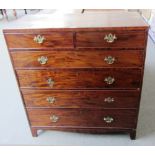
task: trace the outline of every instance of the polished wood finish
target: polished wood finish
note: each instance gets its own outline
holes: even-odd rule
[[[139,78],[141,75],[141,70],[132,68],[133,69],[124,69],[118,68],[120,69],[103,68],[105,69],[94,69],[90,70],[86,69],[76,70],[67,70],[69,69],[63,70],[17,70],[16,72],[19,78],[19,83],[21,88],[29,88],[50,89],[106,89],[104,88],[111,89],[115,88],[118,89],[123,89],[121,88],[128,89],[139,88],[141,81]],[[114,83],[110,84],[110,85],[105,82],[105,78],[109,77],[109,76],[115,79]],[[48,79],[51,79],[55,82],[52,86],[47,83]]]
[[[50,48],[48,47],[55,48],[60,48],[64,47],[69,48],[73,48],[73,33],[71,32],[60,32],[62,33],[56,32],[50,32],[52,33],[43,34],[45,33],[33,34],[15,34],[17,33],[13,34],[8,34],[7,33],[6,38],[8,42],[8,47],[13,49],[20,48],[30,48],[34,49],[45,48]],[[38,35],[43,36],[44,36],[45,40],[42,44],[39,44],[34,41],[34,37]]]
[[[110,12],[102,14],[91,14],[67,15],[60,17],[50,16],[39,17],[39,19],[35,16],[30,17],[32,22],[25,21],[17,26],[10,29],[3,30],[6,41],[16,76],[21,95],[29,122],[32,134],[35,138],[38,135],[37,130],[52,130],[97,133],[109,133],[114,132],[129,133],[131,139],[136,139],[136,131],[140,101],[142,87],[146,49],[148,26],[142,18],[137,13],[129,13],[125,12]],[[109,34],[115,35],[115,42],[108,43],[104,37]],[[40,44],[36,43],[33,38],[38,35],[44,36],[45,40]],[[112,84],[108,84],[104,79],[111,76]],[[43,56],[47,59],[42,65],[39,58]],[[112,63],[108,65],[107,57],[111,56]],[[107,124],[105,120],[112,122]]]
[[[140,93],[140,92],[136,90],[125,91],[119,90],[121,91],[111,90],[82,90],[64,90],[32,90],[22,89],[22,92],[24,100],[26,105],[25,106],[29,108],[38,108],[36,107],[45,108],[94,108],[108,108],[112,109],[116,108],[120,109],[121,108],[131,108],[135,109],[138,108],[138,104],[139,104],[138,100]],[[49,103],[47,100],[48,97],[54,97],[55,101],[54,103]],[[114,99],[114,101],[109,103],[104,100],[109,97],[110,97]]]
[[[124,30],[118,31],[110,30],[110,31],[92,32],[78,32],[76,35],[76,46],[80,48],[83,47],[89,47],[106,48],[132,48],[143,49],[145,46],[145,31],[122,31]],[[113,36],[115,34],[117,38],[117,39],[113,41],[115,42],[109,43],[104,39],[106,35],[110,34],[110,32]]]
[[[128,128],[134,128],[136,124],[136,118],[135,120],[136,114],[136,110],[106,110],[106,111],[99,109],[101,110],[84,109],[80,109],[76,110],[72,109],[51,109],[34,109],[28,108],[30,109],[27,109],[31,123],[32,126],[57,126],[64,127],[62,126],[71,127],[109,127]],[[104,117],[108,117],[107,116],[113,117],[114,121],[111,123],[107,123],[104,121]],[[55,115],[59,117],[58,121],[56,122],[52,122],[49,117],[53,115]]]
[[[105,50],[82,50],[72,51],[68,50],[70,51],[25,51],[11,52],[11,55],[16,69],[25,68],[91,68],[112,67],[141,67],[143,64],[143,51],[138,51],[130,50],[132,51],[126,50],[127,51],[115,50],[111,51]],[[41,56],[47,57],[48,59],[47,63],[45,64],[41,64],[38,62],[38,58],[42,57]],[[104,59],[109,56],[111,56],[116,59],[115,60],[113,64],[108,64]]]

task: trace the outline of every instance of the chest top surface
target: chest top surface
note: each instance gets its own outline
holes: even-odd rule
[[[113,11],[115,12],[95,13],[73,14],[68,14],[40,15],[29,15],[15,21],[13,21],[7,28],[7,25],[5,29],[42,29],[46,28],[57,29],[65,29],[69,30],[81,28],[105,28],[103,29],[110,28],[122,28],[120,27],[127,28],[138,28],[145,29],[149,26],[148,25],[144,20],[138,13],[132,12],[123,11],[121,12],[117,12]]]

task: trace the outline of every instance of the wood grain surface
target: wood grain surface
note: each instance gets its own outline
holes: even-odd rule
[[[72,50],[66,51],[55,51],[51,50],[53,51],[21,51],[11,52],[11,55],[16,69],[21,68],[49,68],[92,68],[113,67],[142,67],[143,63],[143,56],[144,52],[143,51],[129,50],[110,50],[112,51],[106,50],[76,50],[70,51]],[[115,59],[114,63],[112,64],[108,64],[108,62],[104,60],[109,56],[110,56]],[[48,59],[46,63],[47,64],[42,64],[37,60],[42,56]]]
[[[46,108],[95,108],[138,108],[139,98],[140,92],[136,90],[122,90],[118,91],[114,90],[107,91],[109,90],[83,90],[85,91],[79,90],[52,90],[36,90],[22,89],[22,92],[26,107],[30,107],[39,108],[37,107]],[[53,103],[49,103],[47,99],[47,98],[51,97],[55,99]],[[109,102],[105,101],[106,97],[107,99],[108,97],[113,98],[114,102]]]
[[[64,109],[66,110],[60,109],[30,109],[31,108],[27,109],[27,113],[28,111],[30,121],[32,126],[57,126],[78,127],[116,127],[133,128],[135,127],[137,114],[136,115],[136,110],[102,110],[82,109]],[[111,123],[107,123],[104,121],[104,117],[108,117],[107,116],[111,117],[115,120]],[[50,120],[50,116],[51,116],[54,115],[58,117],[58,121],[57,122],[53,122]]]
[[[16,70],[16,71],[20,85],[21,88],[29,88],[50,89],[106,89],[104,88],[111,89],[119,89],[121,88],[126,89],[130,88],[131,89],[135,89],[140,87],[141,79],[140,81],[141,74],[141,70],[139,69],[113,69],[106,68],[102,69],[95,69],[89,70],[91,69],[71,70],[67,70],[69,69],[63,70]],[[105,82],[106,77],[110,77],[115,79],[115,81],[111,84],[110,85]],[[46,82],[50,79],[55,82],[52,86],[47,83],[49,82]]]

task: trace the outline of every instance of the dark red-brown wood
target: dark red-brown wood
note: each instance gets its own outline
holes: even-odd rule
[[[12,49],[21,48],[30,48],[34,49],[45,48],[65,48],[63,47],[69,48],[73,48],[73,33],[71,32],[51,32],[49,33],[45,33],[27,34],[6,34],[5,36],[7,40],[8,44],[8,47]],[[42,44],[39,44],[34,41],[34,37],[36,36],[39,35],[44,36],[45,40]]]
[[[53,51],[24,51],[12,52],[11,55],[13,59],[15,68],[92,68],[97,67],[95,68],[106,67],[141,67],[143,64],[143,51],[129,50],[114,50],[110,51],[106,50],[84,50],[70,51],[72,50],[66,51],[57,51],[51,50]],[[104,59],[109,56],[111,56],[116,59],[115,60],[113,64],[108,64]],[[46,63],[47,64],[40,64],[40,62],[38,62],[38,57],[39,59],[42,55],[48,59]]]
[[[39,108],[37,107],[46,108],[95,108],[99,108],[97,109],[104,108],[119,108],[117,109],[124,108],[136,108],[138,107],[138,103],[140,92],[136,90],[126,91],[127,90],[123,91],[109,90],[111,91],[103,90],[83,90],[85,91],[79,90],[65,90],[67,91],[61,90],[32,90],[22,89],[22,91],[23,97],[25,101],[26,107],[34,107]],[[55,99],[54,103],[49,103],[47,100],[48,97],[52,97]],[[110,103],[104,100],[109,97],[110,97],[114,99],[114,101]]]
[[[109,69],[103,69],[87,70],[89,69],[81,70],[17,70],[16,72],[18,76],[20,85],[21,88],[25,88],[54,89],[103,89],[108,88],[112,89],[114,88],[118,89],[122,88],[126,89],[128,88],[132,89],[139,88],[141,81],[139,77],[141,76],[141,70],[139,69],[111,69],[107,68]],[[109,77],[109,76],[115,79],[115,81],[111,84],[110,85],[105,82],[105,78]],[[55,82],[52,86],[48,84],[48,79],[51,79]]]
[[[121,13],[115,12],[116,13],[92,14],[72,15],[66,15],[58,19],[57,17],[42,17],[38,19],[33,18],[33,25],[29,25],[26,21],[20,29],[9,29],[3,30],[8,47],[9,52],[17,79],[21,94],[24,104],[33,136],[37,136],[37,130],[57,130],[81,132],[99,133],[124,132],[130,133],[130,139],[135,139],[136,135],[136,130],[143,77],[146,50],[148,26],[138,14],[129,13],[125,12]],[[104,114],[110,114],[116,117],[114,123],[107,127],[101,120]],[[61,116],[61,120],[55,127],[48,119],[52,111]],[[115,75],[115,83],[109,86],[104,84],[104,76],[110,76]],[[54,105],[46,106],[45,99],[49,95],[55,96],[57,99]],[[110,33],[116,35],[117,39],[112,43],[106,43],[104,37]],[[108,55],[115,57],[117,61],[111,65],[106,64],[103,57]],[[106,95],[111,95],[115,98],[115,102],[109,105],[102,102]],[[43,35],[46,39],[43,44],[38,44],[33,41],[35,35]],[[48,57],[48,63],[45,65],[40,65],[37,60],[42,54]],[[46,83],[49,77],[54,77],[55,82],[53,88],[49,87]],[[66,90],[71,88],[73,90]],[[39,125],[46,125],[44,126],[37,126]]]
[[[31,109],[27,109],[31,123],[32,126],[54,126],[59,127],[57,126],[63,127],[61,126],[72,127],[107,127],[107,128],[111,127],[130,128],[134,128],[136,123],[136,116],[137,118],[136,110],[102,110],[82,109],[37,109],[33,109],[29,108]],[[114,119],[112,123],[107,123],[104,121],[104,117],[108,117],[107,116],[111,117]],[[53,115],[54,115],[58,117],[58,121],[56,122],[51,122],[53,121],[49,118]]]
[[[98,47],[107,48],[138,48],[140,49],[145,47],[145,31],[122,31],[124,30],[118,31],[112,30],[112,31],[94,32],[78,32],[76,35],[76,47],[80,47],[78,48],[85,47],[95,47],[100,48]],[[104,39],[106,35],[110,34],[110,32],[113,36],[114,34],[117,38],[113,43],[109,43]]]
[[[125,133],[124,134],[128,133],[130,134],[130,138],[133,140],[135,140],[136,136],[136,130],[128,128],[124,128],[114,127],[110,128],[102,127],[84,128],[80,127],[76,128],[78,127],[58,127],[52,126],[48,127],[50,126],[43,127],[39,126],[40,127],[31,127],[32,136],[34,137],[38,137],[37,130],[47,131],[45,130],[54,130],[58,131],[73,132],[83,133],[96,134],[116,134],[121,133],[121,134]],[[45,132],[41,132],[39,135],[44,133]]]

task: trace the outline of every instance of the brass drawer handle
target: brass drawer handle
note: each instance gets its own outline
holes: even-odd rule
[[[107,116],[102,119],[107,123],[112,123],[114,120],[114,118],[109,116]]]
[[[108,97],[104,99],[104,102],[111,103],[115,101],[114,98],[110,97]]]
[[[47,97],[46,100],[49,104],[54,104],[56,100],[54,97]]]
[[[48,58],[44,56],[42,56],[38,58],[38,62],[42,65],[46,64],[48,60]]]
[[[59,118],[59,117],[55,115],[51,115],[50,118],[50,120],[54,123],[58,122]]]
[[[53,87],[54,84],[54,80],[51,78],[50,77],[47,81],[48,85],[51,87]]]
[[[114,78],[110,76],[107,77],[103,80],[109,85],[113,84],[115,82],[115,78]]]
[[[115,57],[110,56],[106,56],[108,57],[105,57],[104,61],[108,64],[113,64],[115,61],[116,60]]]
[[[115,34],[114,35],[110,33],[107,35],[105,35],[104,40],[106,40],[106,42],[111,43],[113,43],[117,38]]]
[[[46,40],[44,36],[38,35],[36,36],[35,36],[33,40],[37,43],[40,44],[41,44]]]

